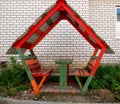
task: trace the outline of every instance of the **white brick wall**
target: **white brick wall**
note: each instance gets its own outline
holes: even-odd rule
[[[116,37],[116,16],[115,12],[116,6],[120,5],[120,0],[89,0],[89,16],[90,24],[95,30],[99,35],[100,36],[106,41],[115,52],[115,54],[113,55],[106,54],[103,60],[104,63],[116,63],[120,61],[120,39],[119,41]]]
[[[10,56],[5,54],[7,50],[15,40],[21,34],[33,23],[35,19],[41,15],[47,8],[53,4],[57,0],[0,0],[0,60],[8,60]],[[35,52],[41,61],[41,63],[45,66],[47,66],[47,64],[52,64],[48,66],[52,66],[56,63],[53,62],[57,59],[62,58],[74,59],[73,66],[80,66],[84,63],[86,63],[89,57],[92,53],[92,48],[79,34],[67,21],[61,21],[39,44],[34,48]],[[96,31],[100,36],[104,37],[104,38],[109,45],[115,50],[116,54],[114,55],[105,55],[103,62],[109,62],[113,63],[114,62],[118,62],[120,55],[120,43],[115,37],[115,5],[120,5],[120,0],[70,0],[66,0],[70,6],[76,10]]]

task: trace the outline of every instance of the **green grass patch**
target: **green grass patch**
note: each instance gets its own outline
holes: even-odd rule
[[[27,75],[23,67],[20,63],[18,63],[14,57],[11,57],[10,60],[10,65],[8,67],[4,68],[0,74],[0,96],[3,96],[14,95],[20,90],[26,90],[27,87],[26,84],[27,83],[29,82]]]
[[[117,97],[119,100],[120,96],[120,65],[118,64],[102,64],[98,69],[91,83],[90,84],[90,88],[95,89],[103,89],[105,88],[109,89],[117,94]]]

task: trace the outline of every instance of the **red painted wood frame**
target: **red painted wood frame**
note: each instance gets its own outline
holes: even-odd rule
[[[60,5],[62,4],[58,3],[48,12],[50,13],[46,14],[47,15],[43,18],[35,25],[33,27],[22,39],[23,40],[19,40],[19,41],[15,43],[16,50],[17,49],[22,46],[22,44],[26,42],[29,38],[29,37],[33,36],[31,35],[35,33],[36,30],[37,32],[37,30],[41,25],[42,27],[42,24],[46,22],[46,19],[47,21],[50,17],[51,16],[62,6]]]
[[[16,48],[16,49],[20,47],[25,48],[32,50],[46,35],[51,30],[58,24],[60,20],[65,19],[67,19],[79,33],[81,33],[82,36],[96,49],[101,49],[101,51],[96,62],[95,67],[94,66],[92,73],[91,71],[90,75],[93,76],[100,63],[100,61],[102,57],[106,50],[107,46],[106,44],[97,37],[90,27],[91,26],[86,25],[73,11],[74,10],[70,10],[72,9],[68,7],[65,1],[66,0],[58,0],[57,4],[44,16],[45,17],[41,19],[36,25],[32,26],[30,30],[28,32],[21,40],[17,41],[14,45]],[[46,22],[57,10],[61,11],[61,14],[66,14],[63,12],[68,12],[71,17],[75,19],[74,20],[86,31],[84,32],[82,32],[81,29],[78,28],[72,20],[65,15],[60,16],[47,30],[46,32],[42,33],[39,31],[38,30],[39,27],[43,25],[42,24]],[[27,41],[32,35],[36,32],[41,34],[41,37],[36,40],[33,44],[27,43]],[[88,34],[89,35],[97,42],[96,44],[88,38]]]
[[[35,43],[31,45],[29,49],[31,50],[44,38],[55,26],[59,23],[62,18],[61,17],[59,18],[46,30],[47,31],[42,34],[41,33],[41,37],[37,39]]]
[[[22,47],[23,48],[27,48],[28,50],[28,46],[31,51],[36,45],[37,45],[39,41],[41,41],[48,32],[59,22],[59,20],[54,23],[53,24],[46,32],[42,34],[41,38],[38,39],[34,44],[30,44],[26,42],[29,37],[31,37],[33,33],[35,33],[40,26],[44,23],[47,22],[45,21],[51,17],[49,16],[52,16],[56,11],[60,9],[61,10],[61,8],[65,8],[63,9],[62,10],[63,10],[68,12],[75,20],[78,24],[80,24],[81,27],[85,30],[87,31],[85,32],[80,31],[80,28],[78,32],[80,32],[83,36],[94,48],[98,47],[99,48],[105,46],[106,44],[100,40],[99,39],[94,33],[90,27],[91,26],[87,26],[82,20],[78,18],[72,10],[67,6],[65,2],[62,2],[66,0],[58,0],[58,2],[55,7],[52,8],[46,16],[39,21],[36,25],[32,26],[32,29],[24,36],[22,40],[17,41],[14,45],[16,48]],[[99,45],[95,46],[93,42],[87,37],[88,34],[97,41]],[[76,24],[70,22],[73,22],[69,20],[71,19],[66,19],[74,26],[78,31],[78,28],[74,25]],[[62,20],[61,16],[59,19],[61,18]]]
[[[81,27],[85,30],[86,30],[87,34],[89,34],[93,39],[97,41],[98,44],[102,47],[106,46],[107,47],[105,43],[100,40],[94,33],[95,32],[91,31],[91,28],[84,23],[80,18],[76,16],[74,12],[63,2],[61,4],[66,11],[70,14],[72,18],[74,18],[75,21],[79,24],[80,24]]]
[[[77,28],[75,29],[79,31],[77,32],[80,32],[83,37],[95,48],[95,52],[94,50],[93,56],[97,56],[96,55],[98,51],[98,47],[101,48],[99,46],[95,46],[95,44],[85,35],[87,34],[85,34],[78,28],[77,27],[73,22],[73,21],[68,18],[66,19],[75,27],[73,28]],[[102,57],[106,50],[106,48],[102,48],[102,49],[99,55],[94,68],[92,70],[90,74],[90,76],[94,76],[95,73],[100,64],[100,59],[101,61]]]

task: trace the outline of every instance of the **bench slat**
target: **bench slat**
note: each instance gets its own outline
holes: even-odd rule
[[[42,76],[46,76],[44,75],[48,76],[52,71],[52,69],[42,69],[38,72],[34,72],[31,74],[35,77]]]
[[[41,76],[41,77],[46,75],[47,76],[50,74],[53,69],[41,69],[41,67],[38,60],[36,59],[28,59],[30,60],[25,60],[26,64],[31,71],[33,76],[36,77]]]
[[[87,66],[91,71],[94,66],[96,62],[96,60],[94,59],[90,59]]]
[[[74,74],[76,76],[89,76],[89,72],[87,70],[83,69],[75,69]]]
[[[31,59],[29,60],[25,60],[26,64],[28,65],[39,64],[39,61],[36,59]]]
[[[28,65],[28,67],[33,73],[35,70],[38,71],[40,70],[40,65],[39,64],[36,64],[32,65]]]
[[[91,74],[85,69],[75,69],[74,71],[74,75],[77,76],[84,76],[82,77],[86,76],[89,76]],[[90,70],[92,70],[96,62],[96,59],[93,59],[91,58],[88,63],[87,66]]]

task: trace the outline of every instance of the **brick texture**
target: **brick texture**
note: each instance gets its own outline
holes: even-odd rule
[[[116,15],[115,11],[117,6],[120,6],[120,0],[113,0],[115,1],[111,0],[89,0],[89,24],[93,27],[97,34],[103,38],[104,38],[104,39],[110,46],[115,52],[116,53],[112,55],[110,54],[105,54],[102,62],[107,63],[118,63],[120,60],[120,39],[117,39],[116,36]]]
[[[80,67],[85,65],[92,53],[93,49],[75,29],[66,21],[61,21],[34,49],[36,54],[40,60],[43,67],[51,67],[58,68],[58,64],[57,66],[54,61],[57,59],[74,59],[74,61],[72,65],[71,66],[72,68],[76,67]],[[36,18],[40,16],[47,8],[53,4],[57,0],[0,0],[0,60],[9,60],[10,55],[6,55],[6,51],[17,38],[21,34],[34,22]],[[120,0],[70,0],[66,0],[70,6],[76,10],[84,19],[88,23],[92,26],[99,35],[104,38],[107,43],[112,47],[116,54],[112,55],[104,55],[102,62],[107,63],[116,63],[120,61],[120,40],[116,39],[115,26],[116,26],[115,22],[116,14],[115,16],[115,11],[116,5],[120,5]],[[17,55],[14,56],[18,57]]]

